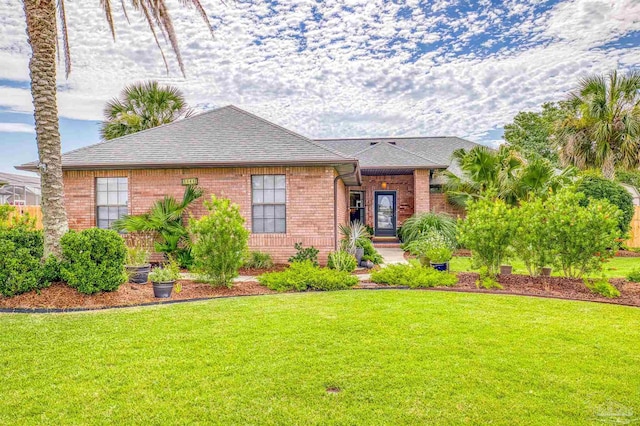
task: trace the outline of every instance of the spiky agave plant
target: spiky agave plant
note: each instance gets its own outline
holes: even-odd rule
[[[356,220],[347,225],[341,224],[339,227],[342,237],[341,243],[342,249],[353,255],[355,255],[357,248],[361,246],[361,242],[365,239],[369,239],[371,236],[366,226],[359,221]]]

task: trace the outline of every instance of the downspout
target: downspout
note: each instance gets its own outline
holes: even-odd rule
[[[334,179],[334,183],[333,187],[334,193],[334,251],[338,251],[338,220],[337,213],[338,215],[337,198],[337,185],[339,180],[347,177],[356,176],[358,169],[357,165],[354,165],[354,169],[352,172],[336,176]]]

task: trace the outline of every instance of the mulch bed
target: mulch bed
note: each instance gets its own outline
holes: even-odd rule
[[[620,251],[616,252],[616,257],[640,257],[640,252],[637,252],[629,250],[618,250]]]
[[[610,282],[617,287],[621,294],[619,298],[610,299],[590,291],[585,285],[583,279],[574,279],[559,277],[533,277],[525,275],[499,275],[497,281],[505,288],[488,290],[482,288],[478,289],[475,284],[478,279],[478,273],[458,273],[459,282],[452,289],[471,290],[489,293],[501,293],[566,298],[576,300],[594,301],[626,305],[640,306],[640,284],[628,282],[623,279],[611,279]]]
[[[258,276],[270,272],[280,272],[288,268],[290,266],[287,264],[276,264],[272,267],[263,269],[245,268],[239,268],[239,276]]]
[[[47,308],[52,309],[86,308],[95,309],[120,306],[130,306],[151,303],[193,299],[223,297],[247,295],[270,294],[274,292],[255,282],[237,282],[232,288],[220,287],[213,287],[209,284],[190,281],[179,281],[183,288],[179,293],[173,292],[171,298],[165,299],[154,298],[153,289],[150,283],[142,285],[129,283],[122,285],[115,292],[105,292],[92,295],[85,295],[62,283],[56,283],[47,288],[40,290],[40,294],[34,291],[8,298],[0,296],[0,308],[10,309],[21,308]]]

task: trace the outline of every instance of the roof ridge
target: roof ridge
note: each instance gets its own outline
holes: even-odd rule
[[[411,155],[433,163],[435,165],[442,165],[440,163],[422,155],[406,149],[397,145],[393,144],[389,142],[384,142],[381,144],[375,143],[364,149],[355,153],[352,155],[356,156],[366,151],[374,149],[379,146],[386,146],[394,148],[392,149],[397,149],[407,153]]]
[[[357,137],[335,138],[317,138],[313,140],[318,141],[346,141],[361,140],[361,141],[381,139],[437,139],[452,138],[466,140],[458,136],[385,136],[381,137]]]
[[[231,108],[251,117],[259,120],[267,124],[277,128],[286,132],[294,136],[301,138],[315,146],[323,149],[333,154],[345,159],[354,159],[353,157],[349,157],[335,150],[325,146],[319,143],[312,139],[293,131],[275,123],[261,117],[252,113],[242,109],[234,105],[229,105],[223,108]]]

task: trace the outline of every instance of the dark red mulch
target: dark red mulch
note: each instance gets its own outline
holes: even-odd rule
[[[236,282],[232,288],[216,287],[203,283],[197,283],[187,280],[178,282],[183,288],[178,294],[175,289],[170,299],[159,299],[154,297],[152,284],[123,284],[117,291],[100,293],[93,295],[85,295],[62,283],[56,283],[47,288],[40,290],[40,294],[34,291],[8,298],[0,296],[0,308],[53,308],[64,309],[80,307],[85,308],[100,308],[118,306],[129,306],[152,302],[193,299],[212,297],[222,297],[246,295],[269,294],[274,292],[255,282]]]
[[[629,250],[619,250],[616,254],[617,257],[640,257],[640,252],[637,252]]]
[[[247,268],[239,268],[239,275],[244,276],[258,276],[268,272],[279,272],[285,270],[290,266],[287,264],[276,264],[272,267],[263,269]]]
[[[491,293],[504,293],[559,297],[572,299],[604,302],[627,305],[640,306],[640,284],[628,282],[623,279],[611,279],[611,283],[616,286],[621,293],[621,297],[611,299],[592,292],[586,287],[582,279],[574,279],[559,277],[533,277],[525,275],[498,275],[498,282],[505,288],[487,290],[482,288],[478,289],[475,283],[478,278],[478,273],[458,273],[459,282],[452,288],[457,289],[471,289]]]

